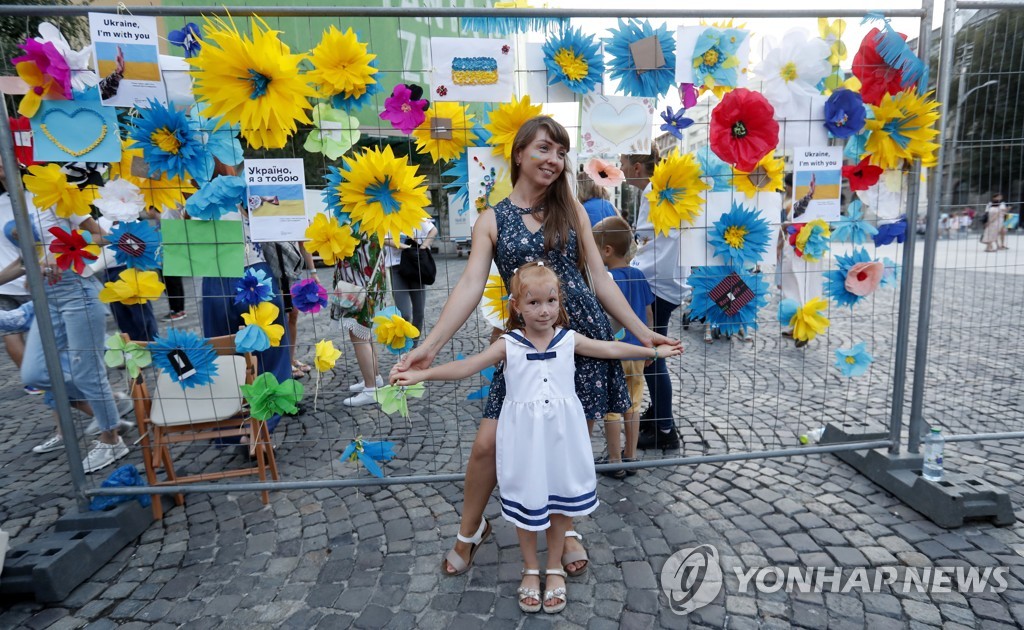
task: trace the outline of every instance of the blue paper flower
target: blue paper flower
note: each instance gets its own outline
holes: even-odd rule
[[[291,285],[291,294],[293,306],[303,313],[316,313],[328,305],[327,290],[322,286],[313,277],[296,282]]]
[[[710,27],[703,30],[697,39],[691,63],[694,71],[694,84],[709,89],[717,87],[730,88],[738,85],[740,63],[737,57],[740,48],[748,36],[748,32],[741,29],[721,29]]]
[[[453,190],[450,207],[455,206],[459,215],[465,214],[469,209],[469,163],[468,152],[463,152],[458,159],[449,161],[449,168],[441,176],[454,179],[442,185],[445,189]],[[475,146],[487,146],[492,135],[490,131],[484,128],[483,123],[477,122],[473,128],[473,133],[476,137]],[[494,107],[492,103],[485,103],[483,110],[484,114],[481,118],[487,120]]]
[[[640,22],[633,20],[626,22],[620,18],[618,30],[610,29],[611,37],[605,39],[606,51],[612,58],[610,65],[610,78],[620,80],[619,91],[628,96],[641,97],[657,97],[667,94],[670,89],[674,87],[675,71],[675,42],[666,25],[662,24],[657,30],[653,29],[648,21]],[[639,73],[630,48],[631,44],[652,36],[657,37],[664,59],[664,64],[654,69],[639,69],[644,71]]]
[[[751,267],[761,261],[769,246],[770,236],[770,225],[754,210],[748,210],[734,201],[730,210],[714,223],[707,242],[714,248],[714,254],[723,258],[727,265],[744,268]]]
[[[681,141],[683,137],[682,131],[690,126],[695,122],[693,120],[685,117],[685,109],[681,108],[678,112],[673,112],[672,106],[666,106],[666,111],[661,113],[661,117],[666,123],[661,125],[660,129],[671,134]]]
[[[205,103],[197,103],[190,110],[188,118],[190,127],[195,132],[206,151],[203,167],[191,174],[201,183],[213,179],[215,163],[213,157],[226,165],[236,165],[244,160],[243,151],[239,138],[240,130],[240,125],[225,123],[221,117],[210,118],[204,114],[203,110],[209,106]]]
[[[369,103],[374,95],[378,93],[382,90],[382,80],[377,80],[373,83],[367,83],[363,94],[358,97],[354,97],[343,93],[339,93],[332,96],[330,102],[332,107],[336,109],[341,109],[350,114],[357,112]],[[378,68],[377,60],[375,59],[366,64],[373,68]]]
[[[847,378],[860,376],[865,374],[873,360],[873,356],[866,351],[866,342],[861,342],[856,344],[848,350],[840,348],[835,350],[836,360],[835,366],[839,369],[842,375]]]
[[[592,92],[597,84],[601,83],[604,71],[604,64],[599,44],[592,35],[584,35],[581,29],[567,28],[547,41],[543,46],[544,62],[547,68],[549,85],[561,82],[574,92],[580,94]]]
[[[852,307],[865,297],[847,291],[846,282],[847,274],[856,263],[871,262],[871,257],[864,248],[857,248],[849,255],[836,255],[836,269],[824,272],[825,282],[823,288],[825,295],[831,298],[840,306],[847,306]]]
[[[206,152],[197,134],[191,129],[184,111],[168,108],[152,98],[147,109],[137,109],[138,116],[132,120],[133,124],[127,126],[127,134],[134,141],[133,148],[141,148],[145,160],[149,167],[149,178],[158,179],[164,174],[188,180],[193,172],[202,172],[206,157]]]
[[[885,288],[895,288],[898,284],[901,277],[901,265],[886,257],[882,259],[884,268],[884,272],[880,283],[880,287]]]
[[[182,47],[186,58],[191,58],[197,55],[201,49],[202,35],[201,29],[196,23],[188,22],[181,30],[171,30],[168,34],[168,41],[173,45]]]
[[[342,462],[358,460],[365,466],[368,472],[378,478],[383,478],[384,474],[376,462],[383,461],[390,461],[395,455],[394,451],[395,443],[388,441],[380,441],[370,442],[364,441],[361,437],[357,437],[354,441],[349,444],[343,452],[340,458]]]
[[[708,325],[716,327],[724,334],[738,334],[742,329],[757,330],[757,312],[767,304],[768,282],[762,278],[763,274],[755,274],[742,269],[726,266],[705,266],[696,268],[690,276],[688,282],[692,288],[691,319],[705,318]],[[711,293],[724,284],[729,287],[728,295],[732,296],[725,308],[717,304]],[[733,284],[730,279],[731,274],[736,275],[746,287]]]
[[[841,87],[833,92],[824,105],[825,119],[824,125],[835,138],[848,138],[857,134],[864,129],[866,117],[866,109],[860,94]]]
[[[526,33],[536,31],[543,31],[557,27],[567,27],[570,19],[559,17],[500,17],[489,16],[485,17],[460,17],[460,25],[463,30],[479,32],[489,35],[504,36],[520,33]]]
[[[185,206],[186,211],[191,218],[202,220],[217,220],[227,213],[235,212],[245,199],[246,189],[245,181],[240,176],[222,176],[214,179],[201,186],[197,192],[187,199]]]
[[[346,180],[339,168],[334,166],[328,166],[328,171],[324,176],[326,186],[322,192],[322,196],[324,203],[341,225],[351,224],[350,214],[344,211],[340,195],[340,186]]]
[[[480,374],[486,382],[488,384],[472,392],[467,396],[467,400],[485,400],[489,397],[490,385],[493,381],[493,377],[496,370],[494,366],[489,366],[480,372]],[[461,354],[457,354],[456,360],[463,360],[465,357]]]
[[[795,300],[791,298],[783,298],[779,303],[777,313],[778,321],[785,327],[790,326],[793,319],[800,307],[800,304]]]
[[[874,242],[877,248],[894,242],[903,243],[906,237],[906,218],[904,214],[896,222],[879,224],[877,234],[874,235]]]
[[[212,383],[213,377],[217,375],[216,352],[207,340],[190,331],[169,328],[164,336],[153,341],[149,347],[155,366],[184,388],[198,387]]]
[[[260,326],[254,324],[250,324],[238,331],[235,336],[235,343],[236,351],[240,353],[253,352],[262,352],[269,349],[271,346],[270,338]]]
[[[709,145],[705,145],[701,150],[696,153],[697,159],[702,171],[702,175],[701,179],[707,184],[712,186],[711,192],[724,192],[732,190],[732,183],[733,173],[731,167],[719,157],[712,152]]]
[[[272,279],[265,271],[251,267],[246,269],[244,274],[235,284],[236,295],[234,299],[235,304],[247,307],[254,306],[274,298]]]
[[[843,150],[843,154],[844,158],[851,160],[856,163],[860,163],[866,152],[866,143],[870,132],[866,130],[862,131],[848,138]]]
[[[862,202],[858,199],[851,202],[847,209],[847,215],[841,218],[839,223],[832,225],[832,240],[838,242],[850,242],[856,244],[862,244],[877,234],[878,230],[869,222],[863,220]]]
[[[107,247],[111,250],[118,265],[122,265],[139,270],[153,270],[160,269],[161,265],[160,249],[162,236],[145,221],[136,221],[126,222],[122,221],[117,223],[112,229],[107,239],[111,243]]]

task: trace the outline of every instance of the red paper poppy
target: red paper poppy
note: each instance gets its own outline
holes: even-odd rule
[[[65,271],[71,268],[76,273],[82,275],[88,263],[97,260],[98,256],[87,248],[95,248],[90,241],[86,240],[80,230],[74,230],[69,233],[58,227],[52,227],[48,230],[56,239],[49,244],[49,251],[55,255],[55,260],[59,269]]]
[[[870,156],[866,156],[858,165],[848,165],[842,167],[842,173],[843,177],[849,180],[851,190],[856,191],[862,191],[867,190],[878,182],[880,177],[883,172],[883,168],[869,164]]]
[[[852,72],[862,83],[860,92],[864,102],[873,105],[878,106],[886,93],[894,95],[903,89],[901,85],[903,77],[901,71],[890,66],[879,53],[877,49],[880,32],[878,28],[873,28],[864,38],[852,62]],[[899,33],[900,37],[907,39],[905,34]]]
[[[743,88],[738,88],[727,93],[712,112],[710,126],[710,145],[713,152],[724,161],[745,172],[753,171],[759,161],[775,149],[779,140],[779,125],[774,119],[774,107],[759,93]]]

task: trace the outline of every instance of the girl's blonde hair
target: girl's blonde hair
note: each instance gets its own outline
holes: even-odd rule
[[[569,328],[569,320],[562,294],[560,279],[553,269],[542,261],[534,261],[525,264],[515,271],[510,281],[508,310],[509,314],[505,332],[524,329],[524,324],[521,314],[515,306],[524,298],[526,287],[539,280],[552,280],[559,291],[559,312],[555,322],[555,326]]]

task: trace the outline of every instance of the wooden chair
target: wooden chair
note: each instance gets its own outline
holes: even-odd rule
[[[161,371],[151,392],[141,375],[132,382],[131,391],[143,450],[147,482],[153,487],[200,482],[256,474],[262,482],[266,480],[268,468],[272,479],[278,480],[278,472],[270,436],[265,423],[251,418],[239,386],[251,384],[256,376],[256,360],[251,354],[236,354],[234,336],[207,338],[216,352],[217,373],[212,384],[185,389]],[[229,437],[247,437],[255,464],[246,468],[177,476],[171,446],[182,443],[191,443]],[[163,510],[159,495],[152,495],[154,519],[162,519]],[[159,467],[164,470],[167,479],[159,481],[155,472]],[[184,505],[184,495],[175,494],[176,505]],[[269,503],[269,492],[262,491],[263,504]]]

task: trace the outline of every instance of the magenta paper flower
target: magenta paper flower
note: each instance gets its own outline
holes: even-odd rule
[[[385,98],[385,110],[380,114],[380,118],[389,121],[394,128],[408,134],[425,121],[425,111],[429,105],[429,101],[421,98],[424,92],[420,86],[413,84],[399,84],[395,85],[391,97]]]
[[[71,78],[71,71],[64,57],[56,47],[50,42],[43,42],[28,37],[24,43],[18,46],[27,54],[12,59],[11,63],[15,65],[26,62],[34,64],[41,74],[52,79],[55,84],[60,87],[65,99],[72,99]]]

